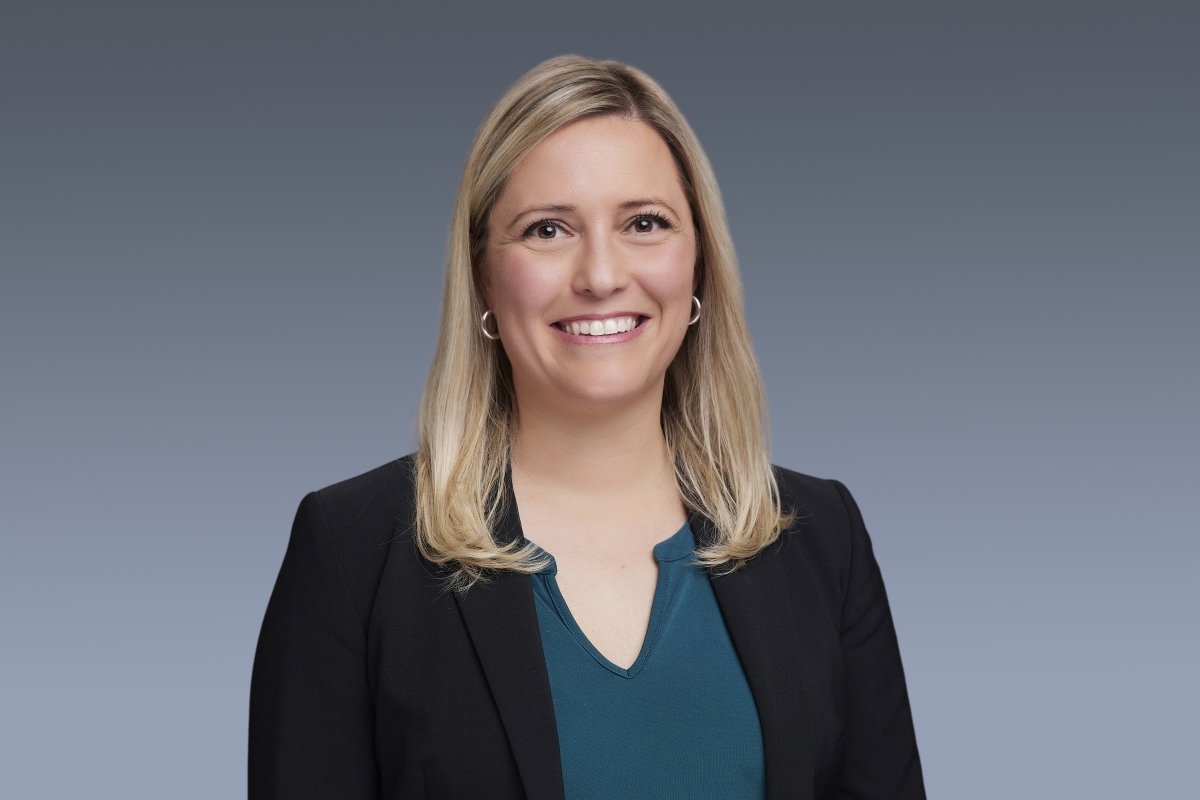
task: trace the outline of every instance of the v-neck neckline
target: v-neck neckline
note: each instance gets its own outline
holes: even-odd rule
[[[552,554],[538,548],[547,558],[547,564],[536,574],[543,580],[560,620],[580,646],[603,668],[623,678],[632,679],[641,671],[652,655],[660,623],[666,612],[675,589],[679,583],[680,562],[694,554],[695,542],[689,523],[685,523],[675,534],[654,546],[653,553],[658,565],[658,572],[649,622],[637,657],[628,669],[620,667],[603,655],[593,644],[575,620],[557,582],[557,565]]]

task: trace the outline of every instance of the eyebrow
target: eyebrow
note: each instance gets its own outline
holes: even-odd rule
[[[650,205],[658,205],[663,206],[675,213],[673,207],[662,198],[650,197],[631,200],[623,203],[618,207],[622,210],[630,210],[634,208]]]
[[[510,223],[510,227],[526,216],[536,213],[569,213],[576,210],[577,206],[562,204],[547,204],[527,208],[516,215]],[[665,207],[677,216],[677,213],[671,205],[661,198],[650,197],[634,199],[622,203],[617,207],[623,211],[650,205],[659,205]]]
[[[549,204],[530,207],[523,210],[514,216],[510,225],[514,224],[519,220],[528,215],[536,213],[569,213],[576,210],[576,206],[557,204]]]

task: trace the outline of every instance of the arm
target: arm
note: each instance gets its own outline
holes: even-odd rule
[[[886,798],[925,799],[922,774],[898,644],[881,574],[859,509],[845,486],[834,481],[848,514],[851,529],[850,567],[843,600],[841,637],[845,668],[846,756],[839,798]]]
[[[374,800],[379,794],[373,742],[374,713],[367,676],[365,631],[348,588],[318,494],[311,493],[302,501],[296,516],[286,554],[260,632],[251,681],[248,778],[250,800],[321,798],[336,797],[346,800]]]

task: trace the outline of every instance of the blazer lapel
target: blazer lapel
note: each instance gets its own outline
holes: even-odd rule
[[[502,573],[455,595],[499,712],[529,800],[563,800],[564,794],[556,720],[535,607],[531,578],[528,574]],[[509,488],[505,517],[493,535],[499,543],[523,539],[514,496]]]
[[[768,800],[812,798],[814,771],[811,721],[804,689],[804,649],[787,588],[785,571],[776,544],[761,553],[747,565],[735,572],[711,577],[711,585],[756,703],[763,735]],[[692,513],[691,526],[699,542],[712,541],[714,534],[712,524],[703,516]]]

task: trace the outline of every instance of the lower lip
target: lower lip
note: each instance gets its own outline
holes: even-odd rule
[[[571,344],[590,345],[601,345],[618,344],[630,341],[639,336],[650,320],[646,317],[641,323],[631,330],[619,333],[596,336],[585,334],[571,334],[564,331],[555,325],[550,326],[553,333],[561,339]]]

